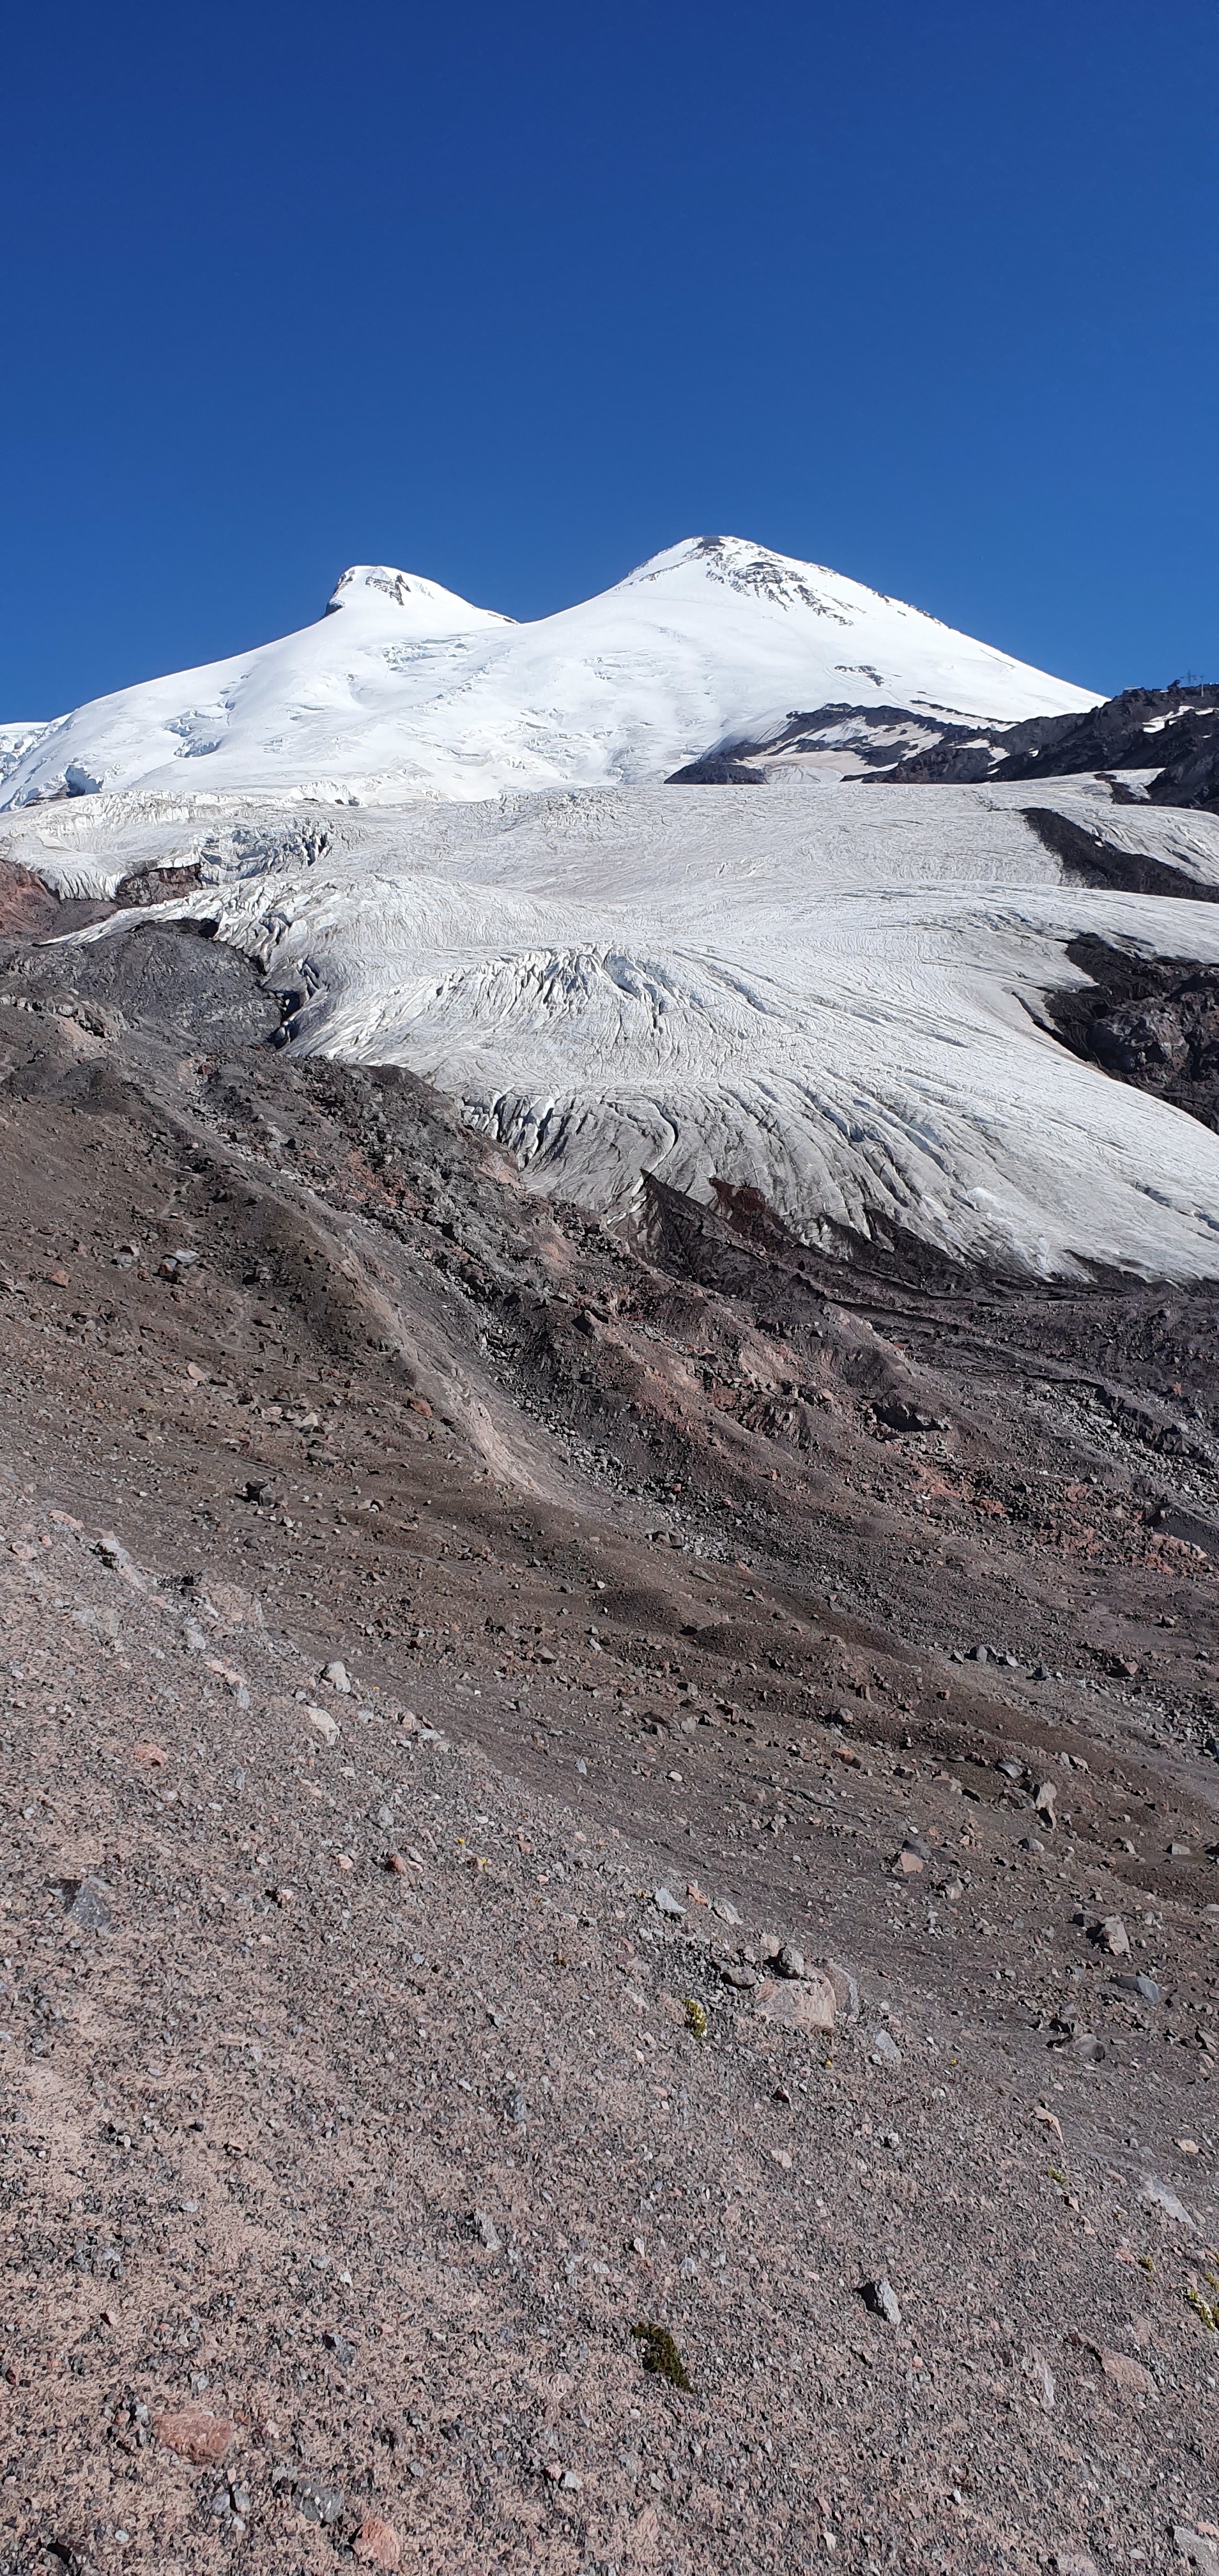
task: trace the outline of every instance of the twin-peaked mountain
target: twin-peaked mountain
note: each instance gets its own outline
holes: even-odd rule
[[[12,763],[0,801],[18,805],[100,790],[219,790],[386,804],[422,794],[466,800],[539,789],[656,783],[725,744],[771,742],[790,758],[801,724],[818,738],[795,751],[841,769],[919,753],[952,730],[1083,714],[1093,696],[847,578],[730,537],[692,538],[655,557],[601,596],[522,625],[469,603],[425,578],[378,566],[355,566],[340,579],[322,619],[300,632],[205,667],[140,684],[92,702],[47,727]]]

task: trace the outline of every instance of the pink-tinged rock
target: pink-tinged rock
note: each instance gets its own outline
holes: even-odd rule
[[[353,2546],[353,2554],[358,2561],[386,2570],[398,2570],[402,2562],[401,2540],[393,2526],[379,2517],[372,2515],[364,2518]]]
[[[822,1972],[829,1980],[834,1994],[838,2016],[850,2020],[858,2019],[860,2002],[858,1982],[852,1973],[833,1960],[823,1962]]]
[[[638,2515],[629,2539],[628,2546],[632,2563],[640,2567],[655,2566],[660,2553],[660,2534],[659,2517],[655,2506],[647,2505]]]
[[[1177,2548],[1188,2565],[1197,2572],[1197,2576],[1219,2576],[1219,2549],[1215,2540],[1206,2536],[1215,2527],[1204,2523],[1200,2532],[1185,2526],[1175,2527],[1173,2536]]]
[[[1128,2356],[1110,2349],[1101,2349],[1099,2359],[1105,2376],[1130,2394],[1151,2394],[1155,2384],[1145,2366]]]
[[[159,2442],[178,2456],[196,2465],[217,2465],[225,2458],[235,2437],[235,2424],[200,2407],[188,2406],[159,2414],[154,2420],[153,2428]]]
[[[825,1972],[811,1970],[800,1981],[763,1979],[756,1989],[755,2006],[761,2017],[784,2028],[823,2035],[833,2032],[835,2025],[835,1997],[833,1985]]]

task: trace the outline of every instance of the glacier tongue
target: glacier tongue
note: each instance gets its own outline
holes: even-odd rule
[[[1206,1126],[1066,1053],[1039,1016],[1043,993],[1083,980],[1064,952],[1086,930],[1141,953],[1219,964],[1219,903],[1092,890],[1064,882],[1062,866],[1023,817],[1027,788],[829,785],[795,775],[767,789],[629,787],[359,810],[192,796],[105,796],[9,816],[0,849],[69,891],[109,893],[133,869],[193,865],[203,882],[164,912],[212,921],[280,990],[296,1045],[369,1063],[402,1063],[437,1084],[475,1126],[515,1150],[528,1183],[619,1218],[635,1210],[645,1172],[711,1205],[717,1183],[757,1190],[794,1236],[813,1243],[900,1231],[964,1263],[1078,1278],[1099,1264],[1175,1278],[1219,1274],[1219,1139]],[[1219,818],[1123,807],[1120,826],[1205,891],[1219,887]],[[1085,819],[1113,812],[1104,786],[1086,779],[1052,782],[1061,811]],[[125,936],[127,915],[84,935]]]

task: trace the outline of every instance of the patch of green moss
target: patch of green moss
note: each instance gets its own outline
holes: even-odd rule
[[[692,2393],[692,2383],[673,2338],[667,2329],[655,2323],[640,2322],[631,2327],[632,2337],[641,2343],[641,2360],[645,2371],[662,2377],[681,2390]]]

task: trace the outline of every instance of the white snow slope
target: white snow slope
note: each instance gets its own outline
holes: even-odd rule
[[[0,723],[0,790],[24,758],[51,729],[50,720]],[[0,805],[4,801],[0,793]]]
[[[1219,903],[1071,887],[1022,815],[1028,788],[829,784],[794,775],[765,787],[620,787],[366,810],[184,795],[104,795],[4,817],[0,850],[66,891],[110,893],[129,870],[195,864],[206,882],[164,911],[209,919],[300,1004],[292,1022],[298,1047],[415,1069],[457,1102],[469,1123],[515,1150],[527,1180],[615,1218],[633,1214],[645,1171],[709,1204],[715,1179],[757,1187],[795,1235],[813,1243],[901,1228],[965,1262],[1068,1277],[1113,1264],[1144,1277],[1219,1275],[1219,1138],[1194,1120],[1074,1059],[1036,1018],[1045,991],[1082,980],[1064,950],[1084,930],[1149,954],[1219,963]],[[1037,798],[1146,851],[1204,889],[1219,887],[1219,818],[1113,803],[1100,781],[1044,781]],[[119,915],[86,938],[125,936],[148,912]]]
[[[384,805],[422,795],[477,800],[516,790],[652,783],[724,740],[778,731],[791,713],[831,704],[888,705],[992,722],[1082,710],[1096,699],[842,576],[726,537],[690,539],[657,556],[600,597],[531,624],[516,625],[419,577],[360,565],[343,575],[324,618],[299,633],[207,667],[135,686],[84,706],[51,726],[0,784],[0,806],[109,789],[202,789]]]

